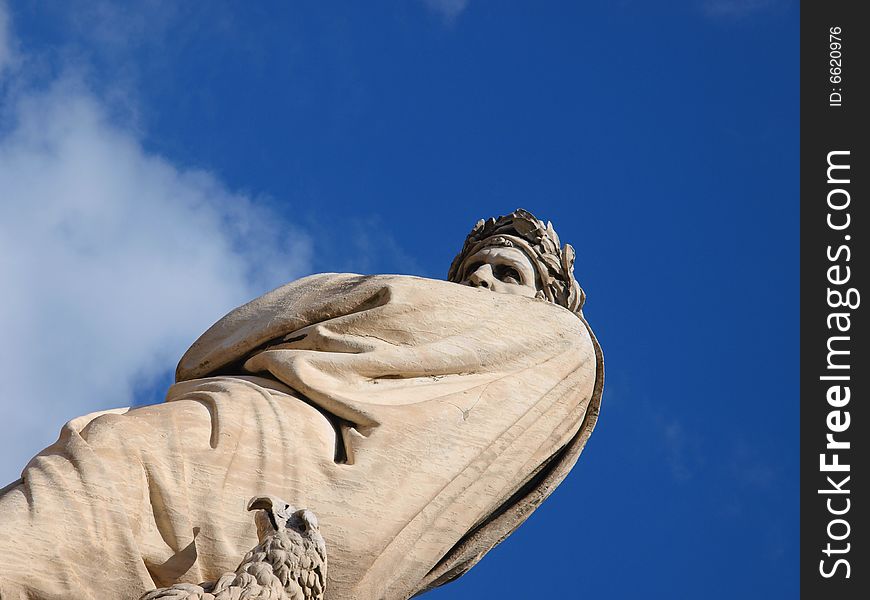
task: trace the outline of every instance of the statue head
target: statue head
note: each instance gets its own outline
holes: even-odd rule
[[[568,243],[563,248],[551,222],[544,223],[526,210],[518,209],[508,215],[478,221],[467,237],[462,249],[452,262],[448,275],[448,281],[488,289],[495,292],[541,298],[580,314],[586,296],[573,276],[575,251]]]

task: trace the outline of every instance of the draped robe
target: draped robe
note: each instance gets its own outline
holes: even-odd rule
[[[330,561],[326,599],[404,599],[458,577],[518,526],[560,482],[576,460],[596,420],[603,379],[601,352],[583,317],[548,302],[415,277],[323,274],[294,281],[232,311],[198,339],[178,364],[176,381],[163,404],[91,414],[71,420],[62,430],[58,441],[31,460],[20,479],[0,492],[0,599],[133,599],[156,586],[211,580],[232,569],[257,540],[253,521],[244,504],[253,495],[272,494],[317,513]]]

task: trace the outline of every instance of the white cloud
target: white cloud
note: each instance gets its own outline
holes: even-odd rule
[[[199,334],[230,308],[309,270],[310,238],[282,221],[264,200],[231,191],[213,174],[177,166],[144,150],[136,132],[110,119],[110,106],[73,76],[62,78],[36,89],[0,73],[0,91],[15,88],[0,98],[0,277],[3,291],[0,300],[0,487],[17,477],[29,458],[54,440],[62,423],[80,414],[133,402],[133,384],[164,374]],[[0,64],[14,41],[0,3]]]
[[[439,14],[447,21],[451,21],[458,17],[467,7],[469,0],[424,0],[425,4],[430,10]]]

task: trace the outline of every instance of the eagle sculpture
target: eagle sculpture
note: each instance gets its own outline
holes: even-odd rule
[[[248,504],[248,510],[258,510],[255,517],[259,544],[246,554],[234,573],[226,573],[216,581],[197,585],[181,583],[147,592],[139,600],[322,600],[326,584],[327,562],[325,542],[320,532],[317,517],[308,509],[297,510],[289,504],[272,496],[253,497]]]

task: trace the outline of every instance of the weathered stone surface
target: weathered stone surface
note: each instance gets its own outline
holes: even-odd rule
[[[514,529],[540,504],[573,466],[595,423],[603,378],[601,352],[581,314],[583,295],[570,273],[574,253],[560,248],[546,228],[519,214],[520,232],[503,219],[490,225],[502,240],[468,242],[451,270],[451,279],[468,285],[404,276],[317,275],[293,282],[229,313],[194,343],[178,365],[176,382],[163,404],[76,418],[62,430],[59,440],[31,461],[19,482],[0,495],[0,595],[4,598],[136,598],[156,587],[220,580],[258,542],[254,527],[244,511],[244,499],[271,492],[317,513],[330,560],[325,599],[404,599],[461,575]]]

